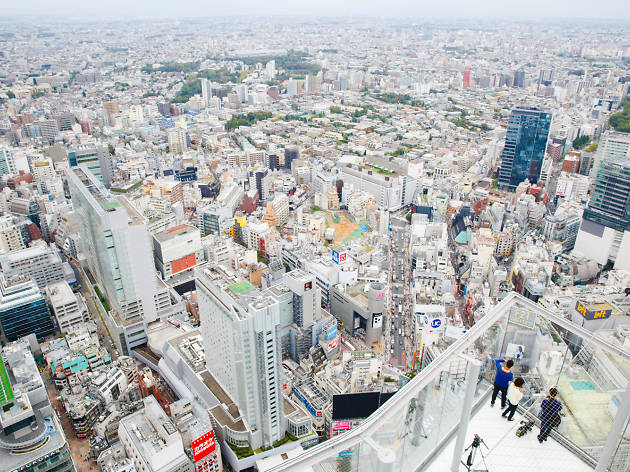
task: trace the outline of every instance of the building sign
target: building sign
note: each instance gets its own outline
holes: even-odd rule
[[[332,425],[332,431],[345,431],[350,429],[350,422],[348,421],[339,421]]]
[[[200,437],[192,441],[192,445],[193,455],[195,463],[199,462],[211,453],[215,451],[215,439],[213,431],[209,431]]]
[[[431,327],[434,328],[438,328],[440,327],[442,322],[441,321],[439,318],[436,318],[431,321]]]
[[[381,291],[382,292],[378,292],[375,294],[375,298],[378,299],[383,299],[385,294],[385,292]]]
[[[338,332],[337,325],[335,325],[327,329],[327,339],[330,339],[336,336]]]
[[[612,313],[612,309],[610,305],[604,304],[599,304],[589,307],[585,305],[578,301],[575,307],[576,311],[587,320],[604,319],[609,318]]]
[[[336,337],[329,342],[328,347],[331,350],[335,349],[337,347],[338,343],[338,339]]]
[[[511,309],[509,317],[508,322],[522,326],[530,329],[534,329],[535,325],[536,317],[536,313],[532,311],[522,308],[515,307]]]
[[[341,253],[335,250],[332,250],[332,261],[338,264],[345,262],[347,258],[347,254],[348,253],[344,252]]]
[[[312,283],[311,281],[304,283],[304,290],[307,291],[312,289]]]
[[[196,255],[197,254],[193,253],[171,262],[171,267],[172,275],[182,271],[195,266],[196,262]]]
[[[372,328],[378,328],[382,326],[382,319],[383,317],[382,313],[374,313],[372,316]]]

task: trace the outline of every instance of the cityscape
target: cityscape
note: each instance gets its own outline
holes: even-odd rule
[[[620,7],[618,19],[478,19],[369,16],[230,16],[142,18],[130,12],[128,18],[53,16],[45,8],[28,16],[0,16],[0,472],[281,472],[522,472],[534,470],[622,472],[630,471],[630,19]]]

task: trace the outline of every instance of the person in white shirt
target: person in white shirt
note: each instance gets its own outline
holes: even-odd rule
[[[519,403],[523,396],[524,388],[524,381],[522,378],[518,377],[509,385],[507,394],[508,404],[507,408],[503,411],[502,416],[507,418],[508,421],[513,421],[513,417],[516,411],[518,403]]]

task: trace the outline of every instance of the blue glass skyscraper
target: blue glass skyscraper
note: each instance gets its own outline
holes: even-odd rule
[[[526,179],[535,184],[539,180],[552,118],[552,114],[550,110],[535,107],[517,106],[512,111],[507,128],[505,145],[503,150],[501,167],[499,171],[499,186],[508,190],[513,190]]]

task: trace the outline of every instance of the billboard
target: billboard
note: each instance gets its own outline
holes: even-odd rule
[[[336,324],[327,329],[326,335],[327,333],[327,339],[330,339],[336,336],[338,332],[337,326]]]
[[[372,318],[372,328],[378,328],[382,326],[382,320],[383,316],[382,313],[373,313]]]
[[[383,299],[385,295],[385,292],[381,291],[380,292],[376,292],[375,297],[377,299]]]
[[[534,330],[535,326],[536,318],[536,313],[533,311],[517,307],[511,309],[509,316],[508,322],[524,327]]]
[[[200,437],[192,441],[192,445],[193,455],[195,463],[199,462],[210,454],[215,451],[215,439],[213,431],[209,431]]]
[[[332,261],[338,264],[345,262],[347,258],[347,253],[345,252],[341,252],[341,253],[335,250],[332,250]]]
[[[196,263],[196,255],[197,254],[193,253],[171,262],[171,268],[172,274],[175,274],[191,267],[194,267]]]
[[[337,347],[338,343],[338,338],[334,338],[329,342],[328,347],[331,350],[335,349]]]
[[[587,320],[601,319],[605,319],[610,317],[612,313],[612,307],[607,304],[601,304],[589,307],[585,305],[578,301],[575,306],[576,311]]]

